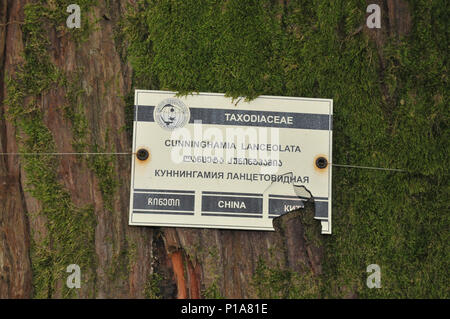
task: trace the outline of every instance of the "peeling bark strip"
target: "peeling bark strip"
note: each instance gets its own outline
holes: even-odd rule
[[[201,269],[199,264],[196,264],[195,267],[189,259],[187,262],[188,269],[189,287],[190,295],[192,299],[197,299],[201,298],[200,282],[201,278],[199,276]]]
[[[175,277],[177,284],[178,293],[177,298],[179,299],[183,299],[187,298],[187,292],[186,281],[185,277],[184,272],[183,260],[181,251],[178,251],[174,252],[170,255],[172,262],[173,269]]]

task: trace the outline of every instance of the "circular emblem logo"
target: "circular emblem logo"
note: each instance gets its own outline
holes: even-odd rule
[[[156,107],[154,111],[154,118],[157,123],[163,128],[169,130],[173,130],[185,126],[188,122],[190,118],[190,114],[189,109],[181,100],[174,98],[168,98],[159,103]]]

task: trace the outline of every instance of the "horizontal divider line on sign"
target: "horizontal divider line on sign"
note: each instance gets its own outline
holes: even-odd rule
[[[259,213],[257,216],[256,214],[254,215],[234,214],[236,213],[229,214],[225,214],[219,213],[221,214],[215,213],[204,213],[202,212],[201,216],[209,216],[226,217],[241,217],[258,218],[262,218],[262,215]]]
[[[167,214],[172,215],[194,215],[194,212],[184,212],[166,211],[159,211],[137,210],[133,210],[133,213],[136,214],[159,214],[163,215]]]

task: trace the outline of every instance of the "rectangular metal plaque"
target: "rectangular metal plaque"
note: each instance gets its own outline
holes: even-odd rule
[[[179,97],[173,92],[136,90],[135,95],[135,107],[129,225],[238,229],[253,230],[274,230],[272,223],[274,218],[302,207],[305,199],[312,196],[315,204],[315,218],[321,221],[322,234],[331,234],[332,140],[332,100],[291,97],[261,96],[249,102],[243,99],[233,100],[221,94],[202,93]]]

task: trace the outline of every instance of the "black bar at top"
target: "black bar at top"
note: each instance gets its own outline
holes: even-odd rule
[[[194,121],[200,121],[204,124],[226,125],[235,126],[247,126],[270,127],[304,129],[321,130],[332,130],[332,116],[327,114],[294,113],[284,112],[261,111],[243,110],[223,109],[201,108],[190,108],[190,119],[189,123],[194,123]],[[237,120],[231,120],[231,114],[237,116],[242,115],[262,115],[267,116],[292,117],[292,124],[278,123],[254,122],[248,122]],[[155,106],[137,106],[137,112],[135,112],[135,120],[142,121],[153,122],[154,118],[153,113]],[[227,119],[226,114],[230,114],[228,122]]]

